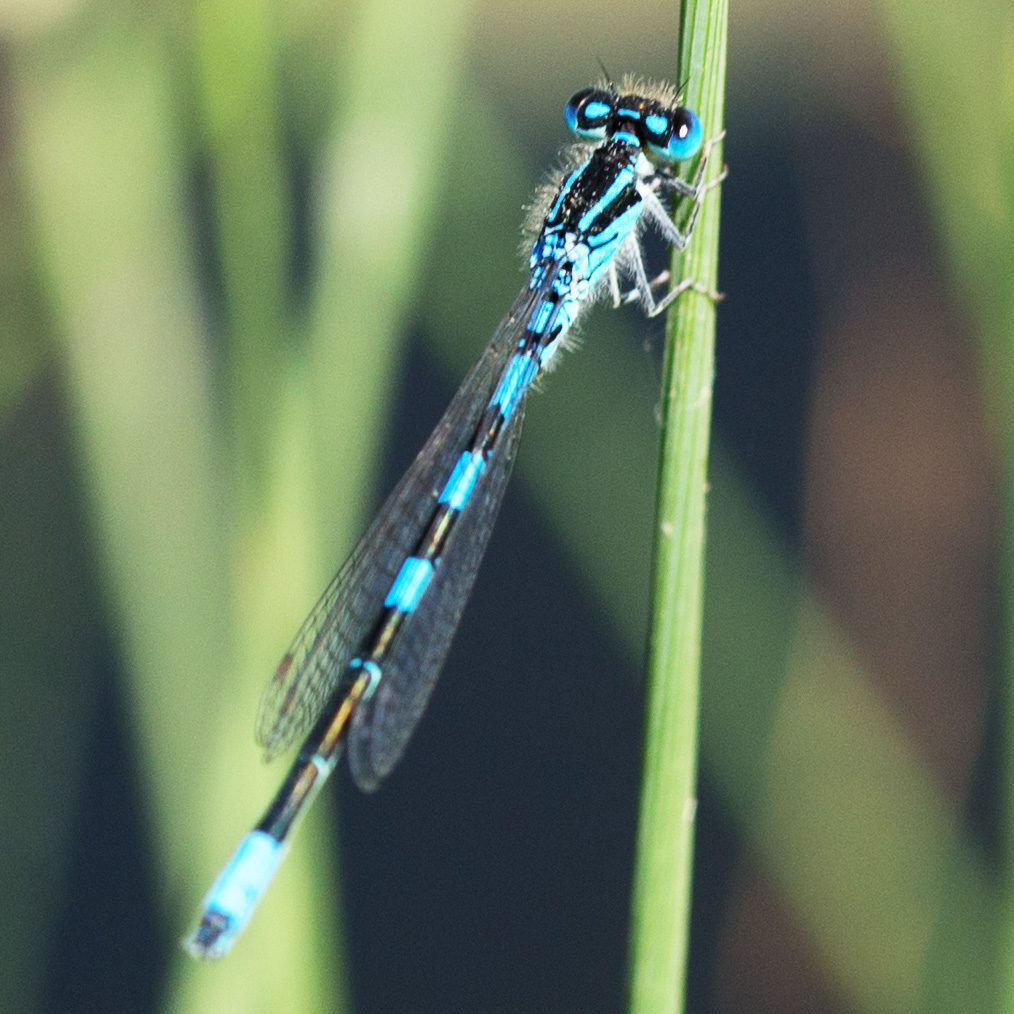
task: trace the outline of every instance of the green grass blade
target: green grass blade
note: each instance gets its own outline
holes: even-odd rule
[[[288,257],[292,234],[282,150],[283,130],[279,111],[277,34],[267,0],[250,3],[216,0],[194,7],[193,44],[199,126],[207,155],[217,258],[221,274],[223,316],[228,348],[232,456],[241,494],[257,494],[266,474],[278,376],[285,348]],[[241,508],[256,509],[256,495],[252,506],[240,499]]]
[[[649,660],[649,693],[644,770],[634,891],[630,981],[630,1010],[638,1014],[682,1011],[688,944],[697,753],[697,737],[704,544],[704,512],[713,371],[715,306],[708,297],[692,292],[678,300],[672,318],[663,376],[663,431],[660,458],[654,570],[654,600]],[[698,3],[691,0],[684,7],[680,74],[689,84],[685,102],[699,113],[707,137],[719,132],[723,121],[727,12],[725,0]],[[712,288],[717,284],[718,192],[704,202],[693,240],[681,261],[678,277],[692,278]],[[721,159],[716,158],[708,176],[718,173]]]

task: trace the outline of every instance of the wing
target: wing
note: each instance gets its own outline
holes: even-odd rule
[[[524,288],[411,466],[388,497],[373,523],[335,576],[303,624],[262,695],[256,726],[256,738],[268,761],[281,753],[309,731],[326,705],[347,666],[382,609],[385,598],[401,566],[419,540],[436,507],[438,496],[460,455],[468,443],[489,400],[518,335],[542,291]],[[440,659],[446,654],[450,633]]]
[[[363,791],[375,790],[401,758],[429,700],[461,618],[502,501],[522,429],[525,404],[522,400],[506,425],[444,551],[430,586],[393,644],[375,693],[355,710],[348,745],[349,764],[354,780]]]

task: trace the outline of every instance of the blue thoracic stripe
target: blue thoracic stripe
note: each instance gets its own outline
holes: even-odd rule
[[[608,266],[609,262],[615,254],[619,241],[619,237],[612,237],[609,241],[590,250],[588,260],[588,277],[590,282],[595,282],[601,274]]]
[[[429,561],[414,557],[407,557],[385,600],[385,607],[393,607],[405,612],[414,611],[433,573],[433,564]]]
[[[561,187],[556,199],[547,213],[546,217],[547,221],[553,219],[556,215],[571,186],[583,170],[588,163],[585,163],[573,171]]]
[[[439,497],[439,503],[444,503],[457,510],[462,510],[485,464],[485,460],[481,452],[463,452]]]
[[[642,212],[641,203],[638,201],[610,223],[609,227],[596,237],[597,242],[589,245],[587,268],[587,276],[589,283],[596,284],[615,255],[620,244],[627,235]]]
[[[535,362],[526,354],[515,354],[509,363],[495,391],[490,403],[490,407],[498,406],[505,418],[509,418],[513,413],[519,394],[533,381],[537,368]]]
[[[613,138],[616,139],[622,140],[631,145],[639,146],[640,142],[636,136],[628,131],[618,131],[613,134]]]
[[[581,218],[578,223],[578,230],[584,232],[591,228],[595,221],[602,213],[631,182],[634,174],[632,168],[626,167],[616,173],[616,177],[601,198]],[[613,136],[619,137],[620,133]]]

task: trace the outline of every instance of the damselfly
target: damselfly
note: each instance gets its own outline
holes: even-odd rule
[[[620,89],[609,84],[580,91],[565,105],[565,121],[582,142],[569,154],[568,167],[542,195],[528,281],[423,448],[305,622],[264,693],[257,722],[257,738],[269,760],[303,737],[302,747],[264,817],[243,840],[205,898],[198,926],[182,943],[193,956],[218,957],[226,953],[244,927],[282,859],[294,826],[335,766],[346,742],[352,776],[362,790],[374,790],[399,761],[428,701],[473,584],[512,467],[530,386],[548,368],[580,314],[601,294],[610,293],[614,304],[638,300],[650,316],[660,313],[684,290],[704,287],[686,279],[657,299],[653,290],[663,278],[649,280],[638,237],[642,224],[650,221],[672,246],[685,248],[705,193],[723,177],[703,182],[709,152],[717,137],[702,146],[702,129],[696,113],[679,105],[674,89],[625,81]],[[682,231],[674,224],[664,202],[673,199],[691,203]],[[670,167],[702,153],[693,181],[682,180]],[[620,290],[621,275],[634,281],[628,293]]]

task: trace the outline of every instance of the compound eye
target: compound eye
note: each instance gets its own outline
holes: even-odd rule
[[[589,88],[578,92],[567,102],[564,112],[566,122],[569,128],[581,138],[597,140],[605,137],[609,120],[613,110],[613,95],[601,89]]]
[[[680,107],[667,113],[657,110],[648,111],[642,120],[643,141],[650,153],[663,160],[672,162],[689,160],[700,151],[702,140],[702,128],[698,117],[689,109]]]

